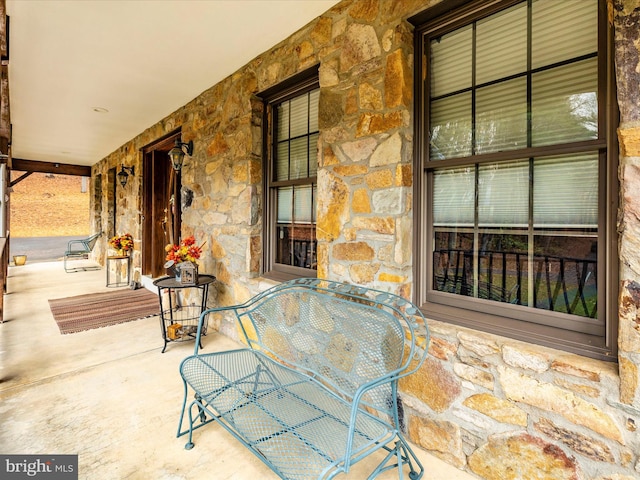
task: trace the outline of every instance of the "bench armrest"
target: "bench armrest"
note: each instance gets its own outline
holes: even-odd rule
[[[233,306],[217,307],[213,308],[209,308],[205,310],[200,314],[198,322],[197,332],[195,340],[194,355],[198,356],[199,351],[204,322],[206,321],[209,315],[217,312],[234,311],[243,306],[244,305],[235,305]]]

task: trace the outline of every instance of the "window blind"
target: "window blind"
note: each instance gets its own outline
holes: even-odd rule
[[[464,27],[431,40],[429,69],[431,90],[430,115],[430,160],[440,160],[514,149],[594,139],[598,137],[597,70],[597,0],[534,0],[529,11],[527,1]],[[527,126],[528,111],[531,111],[531,127]]]
[[[527,228],[529,215],[529,165],[527,161],[502,164],[484,165],[479,168],[478,177],[478,224],[482,227],[508,227]]]
[[[533,228],[561,228],[596,229],[598,221],[598,154],[594,152],[583,154],[532,160],[532,177],[530,173],[530,161],[526,160],[513,162],[481,165],[476,172],[474,167],[437,171],[434,175],[433,213],[434,226],[467,227],[474,226],[474,201],[477,190],[478,204],[478,227],[528,228],[529,210],[533,209]],[[530,184],[533,185],[533,203],[530,209]]]
[[[477,22],[476,33],[476,84],[480,85],[485,83],[525,72],[527,68],[527,9],[525,3],[506,10]]]
[[[527,104],[526,99],[527,83],[525,78],[517,78],[512,80],[491,85],[477,90],[476,101],[476,153],[481,154],[527,147]]]
[[[431,84],[431,97],[437,97],[466,88],[471,85],[473,60],[472,55],[472,38],[473,31],[472,26],[469,26],[438,38],[431,42],[431,62],[430,66]]]
[[[461,227],[474,225],[475,171],[473,167],[439,171],[435,172],[434,179],[433,208],[434,226],[454,226]]]
[[[315,185],[306,185],[295,187],[282,187],[277,189],[277,223],[296,223],[310,224],[315,222],[316,198],[317,194]]]
[[[319,90],[315,90],[280,104],[277,109],[277,135],[275,181],[282,181],[293,180],[315,176],[317,175],[318,123],[317,115],[318,111]]]
[[[532,69],[538,68],[596,52],[597,48],[598,33],[596,28],[598,15],[598,4],[596,0],[534,0],[532,7]]]
[[[564,156],[538,160],[534,160],[533,193],[533,219],[534,227],[555,228],[572,228],[593,229],[597,228],[598,216],[598,153],[588,153],[568,157]]]
[[[564,143],[583,140],[596,139],[598,135],[597,72],[597,60],[596,58],[537,73],[532,76],[532,145],[537,146]]]

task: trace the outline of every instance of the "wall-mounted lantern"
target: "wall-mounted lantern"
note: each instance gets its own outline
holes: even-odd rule
[[[123,188],[126,186],[128,179],[129,175],[134,176],[134,172],[135,172],[134,166],[130,167],[126,167],[122,164],[121,170],[117,175],[119,183],[121,184]]]
[[[168,153],[174,170],[179,171],[181,170],[185,154],[191,157],[193,153],[193,141],[189,141],[188,143],[179,142],[181,141],[176,137],[175,145]]]

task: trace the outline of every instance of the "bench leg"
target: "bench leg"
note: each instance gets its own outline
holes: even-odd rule
[[[188,405],[188,418],[189,424],[188,429],[182,430],[187,404],[188,389],[186,381],[184,383],[184,399],[179,421],[177,436],[177,438],[187,433],[189,434],[188,441],[185,445],[185,449],[189,450],[194,447],[193,438],[193,431],[215,420],[215,417],[208,419],[201,395],[196,394],[194,400]],[[194,418],[194,406],[197,407],[197,413]],[[199,423],[195,423],[199,420]]]
[[[63,263],[64,269],[66,273],[73,273],[83,271],[94,270],[98,270],[102,267],[98,266],[88,266],[86,265],[78,267],[68,267],[68,262],[69,258],[86,260],[88,257],[77,255],[64,255],[63,259]]]
[[[185,445],[185,449],[189,450],[193,448],[194,444],[192,440],[193,430],[200,427],[205,425],[211,421],[215,419],[207,420],[206,411],[202,403],[202,398],[196,393],[194,401],[191,402],[188,413],[189,417],[189,440]],[[194,428],[194,422],[197,420],[194,420],[193,409],[194,406],[197,406],[198,411],[197,416],[199,418],[199,422]]]
[[[185,449],[188,450],[192,449],[194,447],[193,438],[192,440],[194,427],[193,406],[196,405],[198,406],[200,420],[202,425],[206,419],[203,408],[200,406],[199,401],[200,400],[197,395],[195,400],[190,404],[188,413],[189,419],[189,436],[188,441],[185,445]]]
[[[398,436],[393,448],[385,447],[388,453],[384,459],[367,479],[372,480],[385,471],[397,468],[399,469],[399,478],[402,480],[404,477],[403,468],[404,464],[408,465],[410,470],[408,476],[410,480],[418,480],[422,478],[424,471],[422,464],[404,438],[398,432]],[[391,464],[388,463],[396,460]]]
[[[184,396],[183,403],[179,420],[177,435],[178,438],[185,433],[186,433],[186,431],[182,431],[182,427],[183,423],[185,410],[186,406],[187,398],[188,391],[186,381],[185,383],[183,379],[184,389]]]

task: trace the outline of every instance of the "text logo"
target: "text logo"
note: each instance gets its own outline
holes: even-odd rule
[[[78,455],[0,455],[0,478],[8,480],[30,479],[43,480],[78,480]]]

